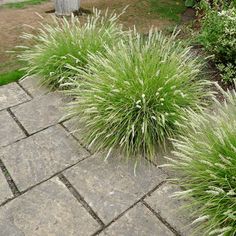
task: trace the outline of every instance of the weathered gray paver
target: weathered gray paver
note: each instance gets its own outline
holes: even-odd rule
[[[2,110],[4,111],[0,111],[0,147],[7,145],[16,141],[24,137],[26,137],[25,136],[23,132],[11,116],[6,110]]]
[[[63,123],[63,124],[71,133],[72,134],[81,142],[82,142],[83,133],[82,129],[82,125],[79,121],[78,119],[73,118],[68,120],[64,122]]]
[[[52,179],[36,187],[30,191],[12,201],[0,209],[0,235],[3,236],[86,236],[95,233],[100,227],[98,223],[89,214],[57,178]]]
[[[134,170],[134,162],[127,163],[120,159],[120,155],[113,155],[104,161],[105,154],[95,154],[90,157],[88,152],[58,123],[64,113],[63,107],[68,100],[56,92],[50,93],[44,88],[37,88],[37,77],[28,77],[20,82],[20,86],[16,83],[0,87],[0,157],[17,187],[21,191],[27,191],[13,199],[13,194],[3,173],[0,168],[0,204],[4,203],[0,208],[0,236],[83,236],[92,235],[102,228],[94,218],[98,217],[106,224],[112,223],[98,235],[101,236],[173,236],[173,228],[183,236],[191,236],[192,230],[189,225],[191,221],[189,212],[183,212],[179,207],[183,205],[182,201],[171,198],[172,193],[179,189],[175,186],[161,183],[168,177],[162,170],[145,161]],[[78,130],[73,134],[82,143],[83,132],[81,123],[72,118],[62,124],[70,131]],[[65,176],[78,192],[80,201],[84,201],[82,206],[74,196],[75,192],[71,193],[59,179],[54,176],[63,171]],[[21,124],[17,124],[7,110],[9,107]],[[156,162],[157,166],[163,163],[163,153],[161,152]],[[22,125],[31,136],[26,137],[20,127]],[[92,208],[88,212],[85,201]],[[90,216],[91,211],[98,216]],[[27,93],[32,94],[33,100]],[[155,216],[154,210],[159,216]],[[152,209],[147,207],[146,202]],[[159,220],[160,216],[164,220]]]
[[[139,202],[137,205],[130,210],[124,215],[115,222],[99,235],[100,236],[174,236],[174,234],[151,212],[143,205]]]
[[[16,105],[27,101],[31,99],[17,83],[11,83],[11,84],[0,86],[0,110],[2,110]]]
[[[44,87],[40,87],[39,84],[39,78],[36,76],[28,76],[19,82],[24,89],[26,89],[33,97],[37,97],[42,96],[48,93],[50,91]]]
[[[79,140],[80,143],[88,149],[91,153],[95,152],[92,147],[89,147],[83,140],[83,134],[85,131],[83,129],[83,125],[79,120],[79,119],[72,118],[64,122],[63,123],[63,124],[70,133]]]
[[[9,187],[4,175],[3,174],[1,170],[0,171],[0,204],[6,200],[12,197],[13,197],[12,193]],[[1,232],[0,230],[0,234],[1,236]]]
[[[137,201],[149,191],[151,190],[166,178],[162,171],[152,166],[143,164],[136,168],[136,177],[134,174],[134,163],[129,165],[123,162],[116,157],[110,157],[105,163],[102,155],[96,155],[91,158],[89,158],[78,164],[64,173],[72,184],[84,198],[85,200],[105,223],[108,223]]]
[[[70,136],[66,132],[62,127],[58,125],[50,128],[43,131],[18,142],[10,146],[5,147],[0,153],[2,159],[11,175],[19,189],[23,190],[44,180],[56,173],[73,164],[87,156],[88,154],[85,149],[84,149]]]
[[[193,219],[191,219],[189,212],[185,209],[183,209],[184,203],[184,202],[172,197],[172,196],[176,191],[180,191],[179,187],[174,185],[168,184],[163,184],[160,188],[155,191],[151,196],[146,198],[145,201],[164,219],[174,228],[184,236],[187,236],[192,235],[192,231],[193,229],[190,225]]]
[[[44,96],[36,98],[29,102],[18,106],[13,108],[12,111],[25,128],[30,134],[34,133],[43,129],[59,122],[59,121],[62,117],[64,113],[63,109],[64,103],[64,97],[61,96],[57,93],[51,93]]]

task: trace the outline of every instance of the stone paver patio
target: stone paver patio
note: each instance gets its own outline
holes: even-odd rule
[[[65,98],[59,93],[47,93],[42,89],[35,87],[35,78],[27,78],[23,81],[0,87],[0,236],[84,236],[89,235],[112,236],[189,236],[192,232],[190,224],[189,214],[180,213],[181,202],[169,197],[179,187],[173,186],[166,182],[167,174],[155,166],[145,161],[137,167],[136,174],[134,174],[133,163],[127,163],[120,160],[118,155],[113,155],[105,162],[103,154],[93,154],[80,141],[81,133],[71,134],[72,121],[60,121],[63,114],[61,108],[65,103]]]

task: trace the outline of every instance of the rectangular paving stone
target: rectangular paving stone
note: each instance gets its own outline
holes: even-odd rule
[[[138,204],[126,213],[120,218],[112,224],[106,229],[101,233],[100,232],[99,236],[155,236],[153,235],[160,236],[174,236],[174,235],[164,224],[143,205],[139,202]]]
[[[73,196],[67,189],[56,177],[34,188],[0,208],[0,235],[3,236],[89,236],[96,232],[100,227],[98,223],[91,216]]]
[[[164,219],[183,236],[187,236],[192,235],[192,234],[194,230],[190,225],[193,220],[190,216],[190,211],[185,209],[184,207],[186,203],[186,202],[182,200],[181,201],[178,199],[171,197],[176,191],[180,191],[179,187],[171,184],[165,183],[167,184],[164,184],[154,192],[151,196],[146,198],[145,201]],[[187,204],[189,205],[190,203],[189,201]]]
[[[6,110],[2,110],[4,111],[0,111],[0,147],[5,146],[16,141],[21,139],[25,136],[23,132],[11,116]]]
[[[104,222],[107,223],[111,221],[138,200],[155,187],[166,178],[166,175],[161,171],[155,167],[144,163],[136,168],[136,177],[134,173],[134,163],[128,163],[120,161],[118,156],[110,157],[105,163],[104,156],[96,154],[91,158],[85,160],[65,172],[65,175],[82,196],[85,200]]]
[[[82,141],[82,126],[78,119],[74,118],[68,120],[64,122],[63,121],[63,125],[76,137],[79,141]]]
[[[60,125],[54,126],[20,141],[2,149],[0,156],[7,168],[19,189],[24,190],[48,178],[54,174],[84,158],[89,155],[88,154],[85,149],[82,148]]]
[[[19,82],[22,87],[27,91],[34,97],[37,97],[42,96],[48,93],[49,91],[48,89],[39,85],[39,80],[40,78],[36,76],[28,76]]]
[[[31,99],[20,86],[16,83],[10,83],[10,84],[2,86],[0,86],[0,110],[2,110],[22,103],[27,101]]]
[[[13,197],[13,195],[6,180],[6,179],[1,170],[0,171],[0,204],[7,200],[8,199],[12,197]],[[1,236],[1,232],[0,230],[0,234]]]
[[[55,92],[56,93],[52,93],[36,98],[29,102],[18,106],[13,108],[12,111],[24,127],[30,134],[34,133],[43,129],[59,122],[59,121],[62,117],[64,113],[64,109],[62,108],[64,105],[64,97],[60,96],[59,95],[59,94]]]

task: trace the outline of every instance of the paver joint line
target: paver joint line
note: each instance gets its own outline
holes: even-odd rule
[[[19,193],[17,195],[9,199],[8,199],[4,202],[0,204],[0,208],[1,207],[5,205],[11,201],[24,194],[28,192],[33,189],[39,185],[44,184],[42,183],[46,182],[51,179],[61,174],[65,171],[69,169],[83,161],[91,157],[91,155],[88,156],[83,159],[82,159],[77,162],[54,174],[48,178],[32,186],[31,186],[28,188],[20,192],[18,189]],[[17,187],[16,184],[15,186]],[[0,167],[1,169],[1,165]]]
[[[21,123],[17,118],[13,112],[12,112],[10,108],[7,108],[7,110],[11,116],[20,128],[24,133],[26,136],[27,137],[31,136],[30,135]]]
[[[72,185],[69,181],[63,174],[59,174],[58,176],[61,181],[68,189],[71,193],[81,204],[89,213],[101,226],[102,228],[106,225],[103,222],[97,215],[94,211],[83,198],[79,193]]]
[[[62,123],[68,120],[65,120],[59,123],[72,137],[85,149],[87,150],[85,151],[88,151],[91,155],[95,154],[90,151],[92,150],[89,150],[84,144],[83,146],[83,142],[82,144],[74,134],[73,136],[73,132],[72,134],[67,127]]]
[[[143,205],[149,209],[162,223],[166,226],[177,236],[181,236],[181,234],[176,230],[165,220],[153,209],[144,201],[146,200],[142,200]]]
[[[31,97],[32,100],[33,98],[33,97],[31,93],[17,81],[17,85],[18,83],[19,87],[23,88],[21,89],[24,90],[25,93],[30,97]]]
[[[149,196],[154,192],[161,186],[166,183],[166,181],[162,181],[162,182],[158,184],[158,185],[143,196],[137,201],[124,211],[110,222],[104,226],[101,230],[99,230],[92,235],[93,236],[97,236],[103,231],[115,222],[124,215],[130,210],[135,207],[139,202],[143,203],[145,198],[148,196]],[[170,227],[169,227],[165,224],[173,233],[172,229],[174,228]],[[176,234],[176,236],[180,236],[182,235]],[[155,214],[157,214],[156,212]]]
[[[15,197],[19,196],[20,194],[20,192],[11,176],[6,167],[1,159],[0,160],[0,168],[2,171],[6,179],[10,189],[11,189],[12,192]]]
[[[102,233],[106,233],[107,228],[121,218],[139,204],[146,210],[146,208],[150,211],[153,216],[153,218],[163,225],[164,224],[168,229],[172,233],[177,236],[181,236],[180,230],[175,228],[173,223],[169,223],[162,215],[158,213],[157,209],[153,208],[148,201],[149,197],[164,184],[167,183],[165,179],[160,180],[160,182],[154,182],[152,186],[148,189],[142,191],[141,195],[140,195],[126,206],[115,217],[111,218],[106,222],[103,218],[99,218],[103,216],[93,205],[89,205],[87,200],[83,193],[81,194],[79,188],[73,186],[77,185],[66,175],[65,171],[90,158],[93,153],[84,145],[80,141],[67,127],[64,123],[67,120],[60,121],[56,121],[56,123],[46,126],[46,123],[43,129],[41,126],[39,130],[28,132],[27,130],[21,122],[16,116],[13,108],[29,102],[31,101],[35,101],[34,97],[37,97],[30,92],[23,85],[18,82],[16,83],[25,94],[25,96],[28,96],[28,100],[19,103],[15,105],[8,104],[3,110],[9,113],[21,130],[22,130],[26,137],[22,137],[21,139],[14,142],[15,143],[20,141],[20,140],[29,138],[34,135],[55,126],[61,127],[66,133],[72,137],[71,139],[73,142],[73,139],[82,147],[88,152],[83,158],[79,160],[75,163],[68,166],[63,169],[53,170],[47,177],[41,181],[38,178],[34,185],[28,187],[23,190],[11,170],[12,163],[8,166],[6,156],[3,152],[2,159],[0,155],[0,170],[3,174],[2,179],[5,178],[10,189],[13,195],[11,193],[11,198],[4,198],[5,201],[0,204],[0,207],[2,207],[10,202],[15,199],[16,199],[32,190],[36,187],[46,182],[50,182],[55,176],[59,178],[59,183],[61,182],[68,190],[71,195],[75,198],[75,202],[82,206],[81,209],[85,208],[84,214],[88,212],[88,213],[98,224],[95,233],[94,230],[92,236],[96,236]],[[157,166],[157,164],[147,159],[146,159],[151,165],[156,167],[163,172],[168,176],[165,170]],[[8,169],[12,172],[12,177],[8,170]],[[11,146],[13,143],[6,145],[7,146]],[[29,171],[32,172],[32,166]],[[35,126],[33,122],[33,127]],[[13,178],[17,181],[15,182]],[[31,106],[31,110],[33,109]],[[6,164],[5,166],[4,161]],[[18,190],[20,189],[23,191]]]

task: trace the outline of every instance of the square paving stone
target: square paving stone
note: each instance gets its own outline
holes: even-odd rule
[[[123,162],[116,156],[110,158],[106,161],[104,161],[104,156],[96,154],[91,158],[86,159],[72,168],[65,172],[65,175],[82,196],[85,200],[104,222],[107,223],[111,221],[129,207],[164,180],[166,176],[163,172],[150,164],[144,163],[138,166],[136,170],[136,176],[134,173],[134,163],[129,163]]]
[[[49,91],[48,89],[39,85],[39,80],[40,78],[36,76],[28,76],[19,82],[24,89],[26,90],[34,97],[42,96],[48,93]]]
[[[45,130],[2,149],[0,156],[2,155],[2,159],[16,184],[20,190],[24,190],[50,177],[54,174],[84,158],[89,155],[88,154],[85,149],[82,148],[62,127],[58,125]]]
[[[31,99],[20,86],[16,83],[10,83],[10,84],[2,86],[0,86],[0,110],[6,109],[6,108],[14,106],[18,104],[20,104],[27,101]]]
[[[143,205],[139,203],[111,225],[106,230],[99,234],[99,236],[152,236],[156,235],[157,236],[174,236],[174,235],[164,224]]]
[[[56,178],[55,178],[38,186],[17,198],[0,208],[0,235],[3,236],[86,236],[95,233],[100,227],[96,221],[92,217],[73,196],[61,182]]]
[[[4,202],[6,200],[12,197],[13,197],[13,195],[6,180],[4,175],[3,174],[1,170],[0,171],[0,204]],[[0,231],[0,236],[1,234],[1,229]]]
[[[59,121],[62,117],[64,113],[63,108],[64,104],[64,100],[65,98],[61,96],[57,93],[51,93],[46,95],[36,98],[29,102],[13,108],[12,111],[24,127],[30,134],[34,133],[43,129],[59,122]]]
[[[186,203],[184,200],[179,201],[181,200],[171,197],[176,191],[180,191],[179,187],[174,185],[168,184],[164,184],[154,192],[151,196],[146,198],[145,201],[164,219],[183,236],[187,236],[192,235],[194,229],[190,226],[191,222],[195,219],[190,218],[190,211],[185,209],[184,207]],[[186,204],[188,205],[191,203],[189,202]]]
[[[0,111],[0,147],[7,145],[16,141],[24,137],[26,137],[25,136],[23,132],[11,116],[6,110],[2,110],[4,111]]]

